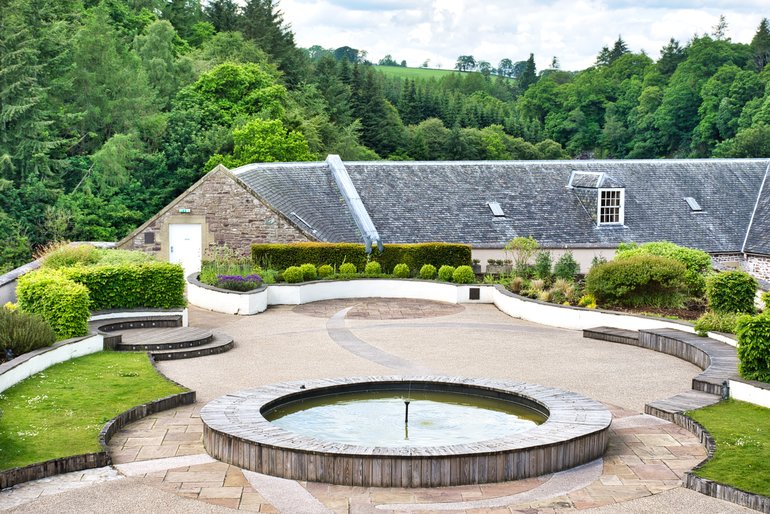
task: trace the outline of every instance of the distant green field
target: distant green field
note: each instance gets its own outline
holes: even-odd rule
[[[381,72],[388,77],[396,77],[414,79],[425,79],[425,80],[433,78],[438,79],[444,76],[450,75],[453,73],[460,73],[455,70],[428,69],[426,68],[416,68],[393,66],[378,66],[376,65],[372,67]]]

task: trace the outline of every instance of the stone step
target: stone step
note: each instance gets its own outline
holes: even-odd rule
[[[583,330],[583,337],[588,338],[624,344],[639,345],[639,340],[637,331],[608,327],[596,327]]]
[[[122,341],[115,346],[117,351],[166,351],[191,348],[205,345],[213,341],[213,333],[209,330],[191,327],[175,327],[171,328],[140,328],[117,331],[113,333],[122,335]]]
[[[191,358],[217,354],[226,352],[234,347],[234,342],[232,337],[222,333],[212,333],[212,340],[205,344],[188,348],[181,348],[168,350],[150,351],[149,352],[153,359],[157,361],[164,360],[171,360]]]
[[[645,405],[645,413],[669,421],[674,422],[675,415],[683,412],[690,411],[718,403],[721,399],[721,396],[698,391],[689,391],[664,399],[656,400]]]

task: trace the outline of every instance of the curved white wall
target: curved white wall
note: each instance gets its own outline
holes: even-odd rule
[[[204,287],[192,281],[188,280],[187,287],[187,297],[189,302],[193,305],[213,311],[227,314],[246,315],[252,315],[263,311],[267,308],[268,302],[268,289],[263,289],[253,293],[227,292]]]

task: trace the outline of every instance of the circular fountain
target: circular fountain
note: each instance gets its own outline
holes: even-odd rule
[[[431,487],[509,481],[550,473],[586,463],[602,455],[606,449],[611,415],[600,403],[575,393],[537,385],[516,382],[446,377],[365,377],[285,383],[242,391],[213,400],[201,410],[206,450],[215,458],[246,469],[285,478],[349,485],[393,487]]]

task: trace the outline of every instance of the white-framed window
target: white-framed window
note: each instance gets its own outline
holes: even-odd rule
[[[624,222],[624,189],[616,188],[618,189],[599,189],[599,197],[597,217],[597,223],[599,226],[604,225],[622,225]]]

